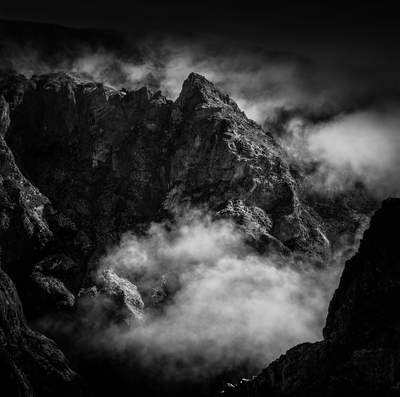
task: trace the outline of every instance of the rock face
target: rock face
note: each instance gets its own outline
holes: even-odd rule
[[[0,99],[0,189],[0,234],[2,255],[1,256],[3,269],[15,275],[21,272],[21,268],[16,268],[11,264],[23,262],[28,258],[33,259],[52,237],[52,233],[43,218],[43,208],[50,202],[44,195],[23,176],[16,164],[12,153],[4,140],[4,136],[10,124],[9,111],[9,106],[2,96]]]
[[[346,265],[338,287],[330,304],[324,332],[324,340],[313,344],[305,343],[291,349],[250,380],[244,380],[238,385],[231,385],[224,390],[223,395],[252,396],[360,396],[400,396],[400,365],[399,356],[400,326],[397,312],[400,302],[400,258],[398,241],[400,237],[400,199],[387,199],[372,218],[370,228],[365,232],[358,252]]]
[[[204,78],[194,73],[184,82],[181,94],[174,104],[158,92],[154,94],[146,87],[134,92],[116,91],[72,73],[59,73],[26,79],[22,76],[13,76],[0,82],[0,91],[11,108],[11,123],[6,135],[6,140],[14,155],[25,184],[32,183],[37,190],[35,198],[37,218],[43,230],[42,240],[51,239],[47,234],[57,234],[52,247],[54,253],[63,253],[82,266],[88,261],[95,251],[117,241],[123,232],[130,230],[138,232],[151,221],[188,205],[207,205],[217,216],[233,218],[245,230],[252,244],[262,251],[275,250],[285,255],[296,249],[319,261],[328,258],[330,251],[330,243],[325,234],[328,227],[318,213],[300,199],[298,187],[280,148],[271,136],[244,115],[233,101]]]
[[[42,335],[28,328],[15,287],[5,272],[0,269],[0,364],[2,384],[2,389],[9,396],[19,396],[23,397],[34,396],[66,396],[91,396],[84,380],[69,368],[67,360],[52,340],[48,339]]]

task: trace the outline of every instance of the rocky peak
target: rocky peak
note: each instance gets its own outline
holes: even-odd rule
[[[181,93],[175,103],[175,106],[181,111],[189,111],[214,108],[214,109],[219,110],[224,109],[240,113],[243,117],[247,118],[234,101],[227,95],[222,93],[215,85],[199,74],[192,72],[184,82],[183,84]],[[203,111],[203,113],[209,113]]]

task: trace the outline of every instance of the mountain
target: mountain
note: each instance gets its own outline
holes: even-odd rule
[[[284,150],[270,133],[246,116],[234,101],[201,75],[192,72],[184,82],[180,95],[174,102],[147,87],[132,91],[113,89],[71,71],[28,77],[13,74],[0,81],[0,212],[1,267],[15,283],[26,315],[31,324],[45,331],[42,321],[50,319],[60,325],[49,333],[79,367],[98,396],[117,390],[114,379],[118,379],[121,394],[128,387],[118,375],[125,367],[120,357],[109,357],[74,344],[82,333],[99,332],[110,324],[134,326],[143,322],[146,311],[165,304],[179,288],[180,274],[160,274],[150,299],[135,277],[131,278],[112,269],[102,269],[102,261],[109,247],[118,244],[125,232],[144,237],[150,225],[162,221],[174,222],[177,215],[191,208],[201,208],[216,220],[231,220],[245,237],[247,246],[259,255],[274,257],[281,266],[298,267],[305,261],[317,268],[326,267],[343,242],[355,244],[357,235],[377,207],[377,203],[362,185],[356,183],[352,189],[326,197],[309,191],[304,177],[307,171],[290,163]],[[363,293],[352,287],[352,275],[347,264],[341,285],[332,302],[325,331],[326,341],[315,345],[294,348],[294,352],[310,352],[310,365],[319,365],[317,358],[342,345],[342,340],[362,342],[349,318],[363,309],[353,303],[353,295],[362,297]],[[378,357],[375,351],[354,358],[392,360],[391,351]],[[61,359],[69,387],[79,383]],[[286,360],[282,358],[267,368],[286,368]],[[3,332],[11,337],[13,333],[6,316]],[[380,318],[371,320],[371,340],[376,340],[373,326]],[[21,312],[17,298],[12,298],[14,310]],[[87,302],[96,308],[88,319]],[[34,391],[38,395],[49,395],[38,386]],[[135,382],[147,383],[140,374],[134,377]],[[274,390],[281,385],[277,379],[270,384]],[[3,284],[10,289],[8,279],[4,275]],[[20,317],[20,328],[29,332]],[[368,284],[370,277],[366,274],[362,283]],[[379,245],[388,243],[381,235]],[[79,395],[81,388],[67,395]],[[15,344],[24,349],[24,341]],[[10,379],[16,378],[10,369]],[[6,361],[9,353],[2,353]],[[306,367],[304,379],[309,376]]]

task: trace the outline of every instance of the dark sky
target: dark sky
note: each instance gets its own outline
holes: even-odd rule
[[[32,2],[8,1],[1,5],[0,18],[54,23],[74,27],[90,27],[121,30],[133,32],[142,31],[182,31],[208,35],[221,36],[232,41],[262,45],[268,48],[317,55],[323,57],[334,57],[336,53],[346,54],[350,57],[361,59],[372,54],[380,54],[392,51],[396,43],[397,14],[394,6],[381,1],[371,5],[361,1],[333,2],[307,2],[281,1],[252,3],[240,2],[197,2],[174,4],[170,2],[153,2],[117,1],[108,2],[76,1],[39,1]]]
[[[124,37],[143,38],[156,32],[161,39],[177,32],[179,37],[190,38],[184,45],[191,46],[192,57],[198,55],[197,64],[209,58],[213,68],[218,67],[222,74],[220,58],[208,48],[202,56],[196,53],[195,41],[218,41],[218,51],[244,65],[250,75],[252,66],[263,61],[256,52],[258,47],[270,50],[302,55],[301,59],[309,59],[313,66],[306,74],[301,76],[302,82],[297,84],[297,91],[303,90],[302,83],[312,93],[316,85],[318,90],[336,91],[346,91],[346,97],[352,97],[352,91],[357,92],[357,98],[365,94],[365,98],[394,92],[400,98],[400,82],[398,76],[400,65],[400,46],[397,38],[398,14],[394,3],[382,1],[371,3],[363,1],[310,2],[298,1],[230,2],[204,1],[180,3],[145,1],[141,2],[113,0],[106,2],[60,0],[56,1],[8,1],[0,7],[0,19],[51,23],[76,28],[92,28],[106,30],[116,30],[123,33]],[[34,55],[22,47],[18,54],[12,56],[22,58],[19,64],[29,62],[32,69]],[[244,51],[238,56],[226,49],[233,48],[256,48],[253,53]],[[179,48],[182,58],[187,48]],[[327,80],[329,88],[322,88]],[[174,70],[183,65],[173,65]],[[283,83],[291,84],[287,78]],[[57,44],[50,48],[58,48]],[[45,68],[39,72],[46,72]],[[50,37],[47,44],[51,43]]]

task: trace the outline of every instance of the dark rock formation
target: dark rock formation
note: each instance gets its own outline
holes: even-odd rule
[[[383,202],[382,207],[372,218],[369,229],[365,233],[357,255],[347,262],[340,284],[330,304],[326,325],[324,329],[324,338],[332,342],[340,341],[356,348],[400,348],[399,334],[400,324],[397,314],[397,308],[400,303],[400,291],[398,287],[400,280],[400,248],[398,241],[400,234],[400,200],[391,199]]]
[[[272,363],[257,376],[247,379],[236,385],[229,385],[222,394],[228,396],[288,396],[292,397],[335,396],[400,396],[400,326],[397,312],[400,302],[400,256],[398,243],[400,236],[400,199],[387,199],[372,218],[370,228],[365,232],[358,252],[346,265],[338,287],[330,304],[324,334],[324,340],[313,344],[307,343],[296,346]]]
[[[48,339],[41,334],[33,331],[27,326],[21,305],[15,287],[7,275],[0,268],[0,365],[2,394],[9,396],[31,397],[71,396],[90,396],[89,391],[84,380],[69,368],[67,360],[52,340]]]
[[[49,203],[48,199],[22,175],[14,160],[14,156],[4,140],[4,135],[10,125],[9,112],[9,104],[0,96],[0,173],[0,217],[1,221],[0,226],[0,234],[2,254],[2,266],[7,272],[18,273],[17,269],[13,268],[12,263],[18,262],[22,262],[28,257],[32,258],[51,238],[52,234],[43,218],[43,210],[45,205]]]
[[[62,252],[81,265],[98,249],[117,241],[123,232],[130,230],[139,231],[162,213],[166,215],[185,205],[206,205],[219,216],[233,218],[243,227],[252,243],[262,251],[274,249],[283,254],[298,250],[319,261],[328,258],[331,246],[325,235],[327,227],[318,213],[300,200],[297,183],[291,173],[282,151],[271,136],[244,115],[230,98],[201,76],[192,73],[184,83],[181,95],[174,104],[158,92],[154,94],[147,88],[132,92],[116,91],[72,73],[60,73],[28,79],[22,76],[9,77],[0,83],[0,92],[10,104],[12,122],[5,137],[24,176],[44,195],[41,215],[52,232],[60,235],[53,244],[59,244],[53,251]]]
[[[35,265],[26,285],[27,290],[25,294],[27,298],[25,306],[29,312],[37,315],[60,311],[67,311],[73,307],[75,303],[75,297],[78,293],[82,283],[83,275],[78,264],[68,257],[62,254],[56,254],[46,257]]]

